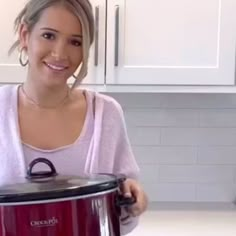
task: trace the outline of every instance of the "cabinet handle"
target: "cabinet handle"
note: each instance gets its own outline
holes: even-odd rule
[[[235,76],[235,81],[234,82],[236,83],[236,46],[235,46],[235,74],[234,75]],[[236,44],[235,44],[236,45]]]
[[[95,49],[94,64],[96,66],[98,66],[98,62],[99,46],[99,20],[100,16],[99,15],[100,11],[99,6],[96,6],[95,9]]]
[[[119,64],[119,24],[120,20],[119,18],[120,10],[119,5],[116,5],[115,8],[115,58],[114,62],[115,61],[114,65],[117,67]]]

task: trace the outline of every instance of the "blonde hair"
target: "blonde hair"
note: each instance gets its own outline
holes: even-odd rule
[[[70,11],[78,18],[82,26],[83,38],[82,46],[83,48],[83,59],[81,67],[79,73],[76,77],[73,87],[79,85],[83,78],[87,75],[88,65],[89,51],[90,47],[93,42],[94,38],[94,22],[92,6],[88,0],[29,0],[28,2],[18,15],[15,20],[14,24],[15,28],[15,33],[19,32],[20,24],[25,23],[27,26],[30,33],[37,22],[38,22],[44,10],[52,6],[57,5],[62,5],[66,7]],[[19,37],[18,39],[11,47],[8,54],[11,54],[15,49],[19,47],[20,43]]]

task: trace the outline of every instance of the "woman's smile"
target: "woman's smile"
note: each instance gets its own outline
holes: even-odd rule
[[[64,71],[68,69],[68,66],[62,64],[56,63],[52,63],[44,62],[45,65],[50,69],[56,72],[60,72]]]

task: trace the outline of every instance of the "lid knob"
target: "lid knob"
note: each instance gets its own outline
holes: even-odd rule
[[[56,170],[52,162],[45,158],[37,158],[30,163],[28,167],[27,174],[26,178],[31,180],[52,177],[56,176],[57,174]],[[43,163],[49,166],[50,170],[49,171],[45,171],[31,172],[33,171],[33,167],[39,163]]]

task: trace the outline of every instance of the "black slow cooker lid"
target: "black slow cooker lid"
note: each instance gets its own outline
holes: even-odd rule
[[[44,158],[38,158],[33,161],[29,166],[26,178],[20,180],[16,183],[5,185],[0,187],[0,203],[20,202],[46,200],[53,199],[74,197],[95,194],[104,192],[110,190],[114,190],[118,188],[120,181],[123,181],[122,176],[118,177],[114,175],[110,174],[95,174],[81,177],[79,176],[71,176],[61,175],[57,174],[56,170],[52,163],[48,160]],[[50,171],[46,171],[34,172],[32,170],[37,163],[45,163],[50,167]]]

